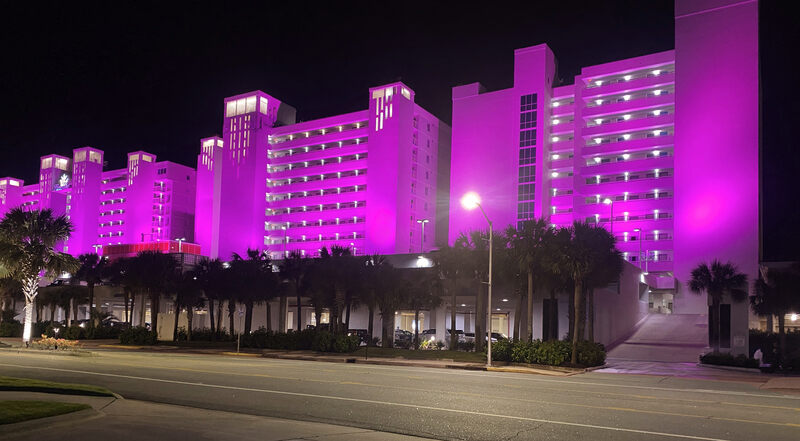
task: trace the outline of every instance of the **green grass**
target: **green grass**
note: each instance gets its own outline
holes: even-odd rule
[[[19,378],[0,376],[0,391],[18,391],[39,392],[60,394],[73,395],[104,396],[114,396],[113,392],[103,387],[90,385],[59,383],[41,380]]]
[[[69,413],[91,408],[88,404],[38,401],[0,401],[0,425],[53,416]]]
[[[368,357],[375,357],[394,358],[399,357],[412,360],[438,360],[445,359],[462,362],[484,363],[486,360],[485,354],[481,353],[443,350],[413,350],[394,348],[382,348],[370,347],[367,352]],[[356,352],[352,353],[354,356],[364,358],[366,347],[361,347]]]

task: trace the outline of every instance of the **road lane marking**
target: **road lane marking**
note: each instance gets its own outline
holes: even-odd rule
[[[713,438],[689,435],[607,426],[516,416],[496,414],[481,412],[402,403],[324,395],[233,386],[209,384],[126,375],[105,373],[68,369],[42,367],[38,366],[29,366],[0,363],[0,365],[33,369],[56,371],[139,380],[212,388],[263,393],[310,398],[324,399],[410,408],[461,414],[540,423],[630,433],[685,439],[708,441],[730,441],[720,438]]]

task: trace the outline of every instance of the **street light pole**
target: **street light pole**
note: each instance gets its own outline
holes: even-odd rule
[[[603,203],[610,206],[610,230],[612,237],[614,237],[613,228],[614,215],[613,214],[613,200],[609,198],[605,198],[607,199],[604,199]]]
[[[178,252],[181,253],[182,253],[182,242],[187,240],[185,239],[187,238],[183,237],[181,238],[177,238],[174,240],[178,241],[179,245],[179,249]]]
[[[428,219],[419,219],[418,218],[417,223],[421,225],[421,253],[424,253],[424,242],[425,234],[424,236],[425,228],[425,224],[431,221]]]
[[[634,232],[637,232],[637,240],[639,243],[639,249],[637,257],[637,263],[640,270],[641,268],[641,255],[642,235],[642,230],[639,228],[634,228]]]
[[[286,245],[288,240],[287,229],[284,225],[282,228],[282,229],[284,233],[283,244],[283,257],[284,259],[287,257],[286,252]]]
[[[486,213],[481,204],[479,195],[473,192],[469,192],[461,198],[461,203],[463,207],[469,210],[479,208],[484,216],[489,226],[489,239],[488,292],[487,311],[488,309],[487,340],[487,367],[492,367],[492,344],[491,337],[492,315],[492,276],[493,254],[493,224]],[[480,338],[477,334],[475,338]]]

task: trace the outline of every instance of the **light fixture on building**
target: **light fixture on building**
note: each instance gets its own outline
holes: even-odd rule
[[[553,171],[551,174],[551,177],[556,178],[560,175],[559,174],[557,171]]]
[[[630,100],[631,96],[632,95],[627,94],[625,95],[623,95],[623,100],[627,101]]]
[[[631,80],[632,76],[633,75],[627,74],[629,75],[624,75],[623,78],[626,82],[627,81]]]
[[[652,93],[654,93],[654,95],[658,96],[660,95],[662,91],[660,90],[656,90]]]
[[[630,154],[626,153],[622,155],[622,157],[624,160],[628,160],[630,158]]]

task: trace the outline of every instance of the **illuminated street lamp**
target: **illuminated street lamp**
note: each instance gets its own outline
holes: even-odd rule
[[[179,249],[178,252],[181,253],[182,251],[182,242],[187,240],[186,239],[185,237],[184,237],[180,237],[182,238],[177,238],[174,240],[178,241],[179,245]]]
[[[492,363],[492,354],[491,350],[492,346],[491,336],[492,312],[492,258],[493,226],[492,222],[488,217],[481,204],[480,196],[474,192],[467,192],[461,199],[461,203],[462,207],[468,210],[479,208],[484,216],[489,226],[489,257],[488,280],[488,300],[487,304],[488,316],[488,328],[487,362],[487,366],[491,367]]]
[[[603,201],[604,204],[610,206],[610,231],[612,235],[612,237],[614,236],[613,229],[613,223],[614,219],[613,210],[613,200],[609,198],[605,198]]]
[[[424,253],[424,238],[425,224],[431,221],[428,219],[418,219],[416,222],[421,225],[421,252]]]
[[[634,232],[637,232],[637,239],[639,243],[639,250],[637,258],[637,263],[640,270],[641,268],[641,259],[642,255],[641,254],[642,234],[642,230],[639,228],[634,228]]]

